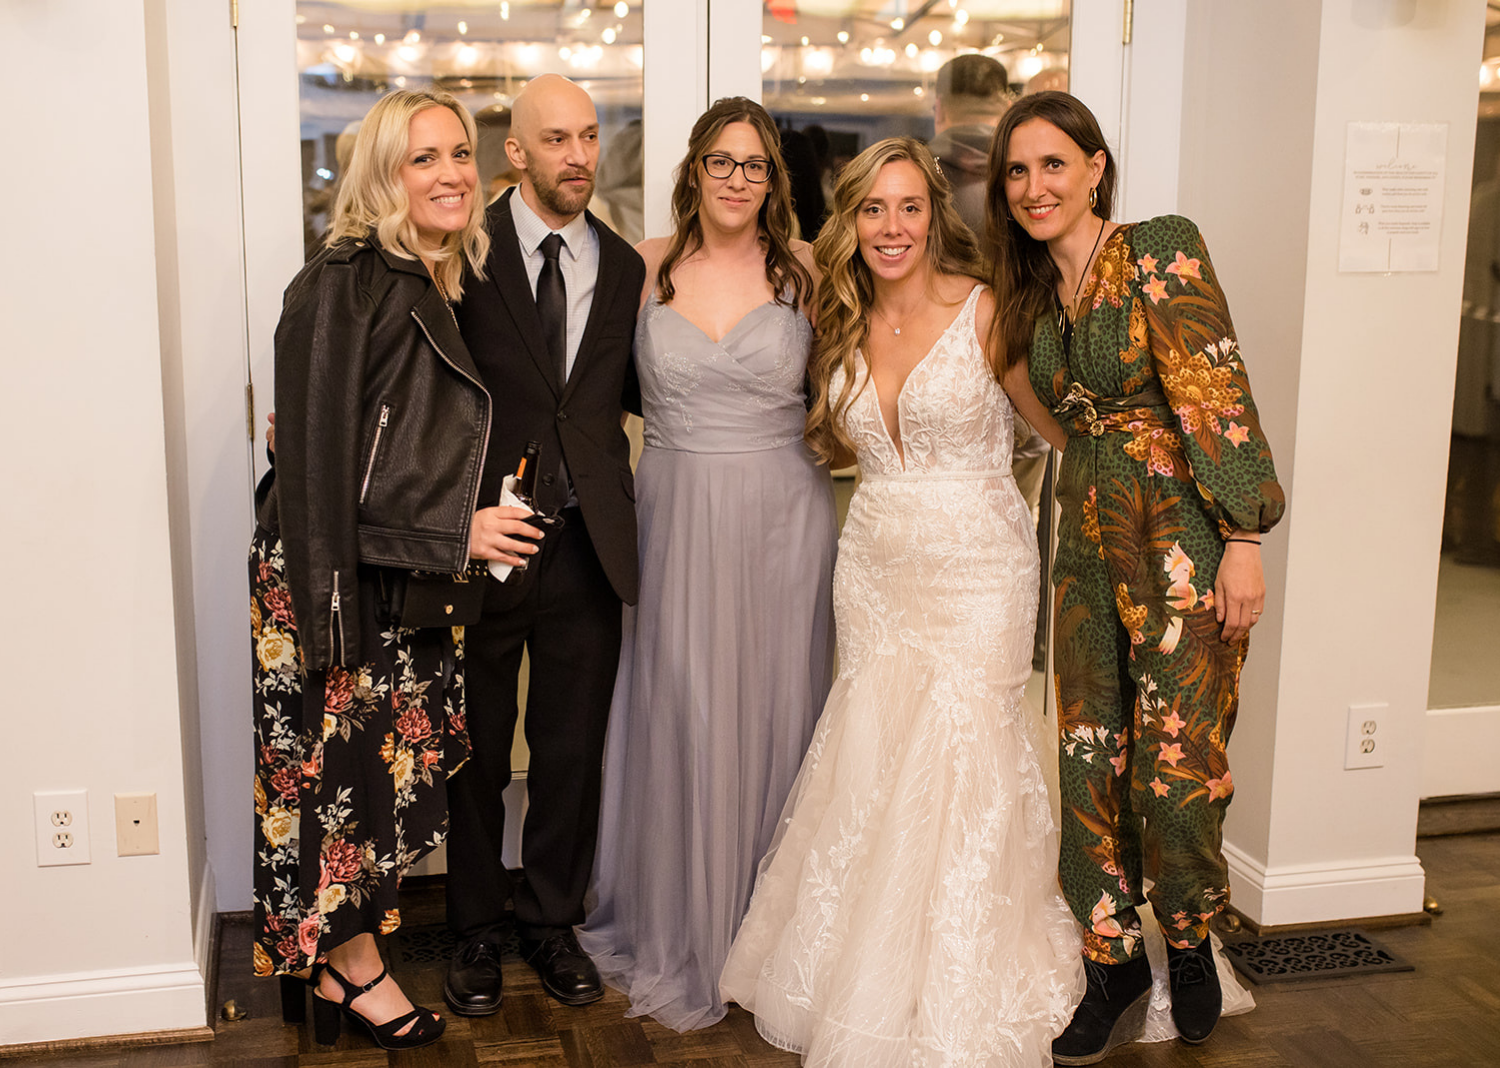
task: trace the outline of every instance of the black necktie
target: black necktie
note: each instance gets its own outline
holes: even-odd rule
[[[540,320],[560,390],[567,382],[566,291],[558,259],[564,241],[559,233],[550,233],[540,244],[544,259],[537,283],[536,302]]]

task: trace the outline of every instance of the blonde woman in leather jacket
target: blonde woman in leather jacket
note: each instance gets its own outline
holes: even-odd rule
[[[516,561],[534,547],[507,539],[471,546],[471,530],[492,405],[458,332],[449,302],[460,300],[465,265],[480,273],[488,247],[474,161],[475,127],[468,113],[448,94],[400,91],[382,98],[363,121],[324,247],[289,285],[276,335],[276,467],[262,485],[250,560],[256,742],[255,972],[281,977],[284,1018],[302,1022],[311,985],[319,1043],[336,1041],[344,1016],[363,1025],[384,1049],[412,1048],[437,1040],[445,1023],[428,1008],[413,1007],[383,965],[373,937],[400,926],[396,889],[403,872],[443,840],[447,827],[446,779],[469,755],[464,713],[462,626],[420,626],[408,584],[419,571],[446,593],[474,557]]]

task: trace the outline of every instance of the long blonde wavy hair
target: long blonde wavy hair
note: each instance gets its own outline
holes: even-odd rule
[[[379,99],[362,121],[347,171],[340,186],[326,243],[329,248],[348,238],[366,238],[373,231],[384,248],[403,258],[418,259],[421,251],[416,226],[411,222],[409,199],[399,173],[408,149],[410,121],[420,112],[432,107],[447,107],[462,123],[472,151],[477,144],[477,130],[472,116],[450,93],[432,90],[396,90]],[[427,253],[434,262],[433,273],[443,291],[454,301],[461,297],[465,263],[481,279],[490,241],[484,224],[485,206],[476,171],[475,187],[470,196],[470,215],[462,230],[446,234],[438,251]]]
[[[926,251],[928,277],[957,274],[985,282],[987,269],[975,238],[953,207],[951,187],[929,150],[915,139],[897,136],[873,144],[843,168],[835,188],[832,209],[814,245],[815,262],[822,276],[817,303],[817,339],[808,370],[811,400],[805,433],[807,442],[821,461],[830,461],[839,449],[854,451],[844,423],[855,381],[855,354],[867,341],[874,294],[873,278],[860,250],[855,218],[884,165],[908,160],[921,171],[928,191],[930,214]],[[834,369],[843,368],[843,384],[837,398],[830,395]],[[997,380],[1005,370],[991,362]]]

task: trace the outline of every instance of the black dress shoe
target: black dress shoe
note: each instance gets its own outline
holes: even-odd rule
[[[1152,978],[1149,964],[1145,955],[1122,964],[1101,965],[1085,957],[1087,989],[1068,1027],[1052,1044],[1052,1060],[1057,1065],[1089,1065],[1102,1061],[1115,1046],[1136,1040],[1142,1034],[1150,1001]]]
[[[493,1014],[500,1009],[502,998],[501,953],[497,942],[481,937],[468,940],[459,944],[450,962],[444,986],[444,994],[447,1004],[458,1014],[468,1016],[484,1016]]]
[[[570,1006],[586,1005],[602,998],[604,990],[597,968],[580,946],[573,931],[569,930],[536,940],[522,937],[519,941],[522,956],[538,973],[544,990],[557,1001]]]
[[[1222,992],[1210,938],[1206,937],[1199,946],[1188,949],[1167,948],[1170,986],[1172,997],[1172,1017],[1181,1038],[1189,1044],[1200,1044],[1210,1037],[1222,1011]]]

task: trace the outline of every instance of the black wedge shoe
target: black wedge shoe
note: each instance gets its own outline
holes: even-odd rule
[[[1173,1020],[1183,1041],[1195,1045],[1205,1042],[1214,1030],[1222,1011],[1222,991],[1210,937],[1206,937],[1199,946],[1187,949],[1178,949],[1168,944],[1167,949]]]
[[[1150,1002],[1152,977],[1149,963],[1144,955],[1122,964],[1103,965],[1085,958],[1087,989],[1069,1025],[1052,1044],[1052,1060],[1057,1065],[1091,1065],[1103,1060],[1114,1047],[1139,1039],[1143,1031]]]
[[[352,1002],[378,985],[388,974],[388,968],[383,968],[379,976],[365,985],[356,985],[330,965],[325,970],[339,983],[344,995],[342,1002],[334,1002],[313,991],[315,1039],[318,1044],[327,1046],[335,1044],[340,1036],[342,1017],[346,1015],[363,1026],[382,1049],[395,1051],[418,1048],[435,1042],[444,1032],[447,1023],[430,1010],[419,1006],[385,1023],[374,1023],[352,1008]],[[398,1034],[409,1022],[412,1026],[403,1034]]]

